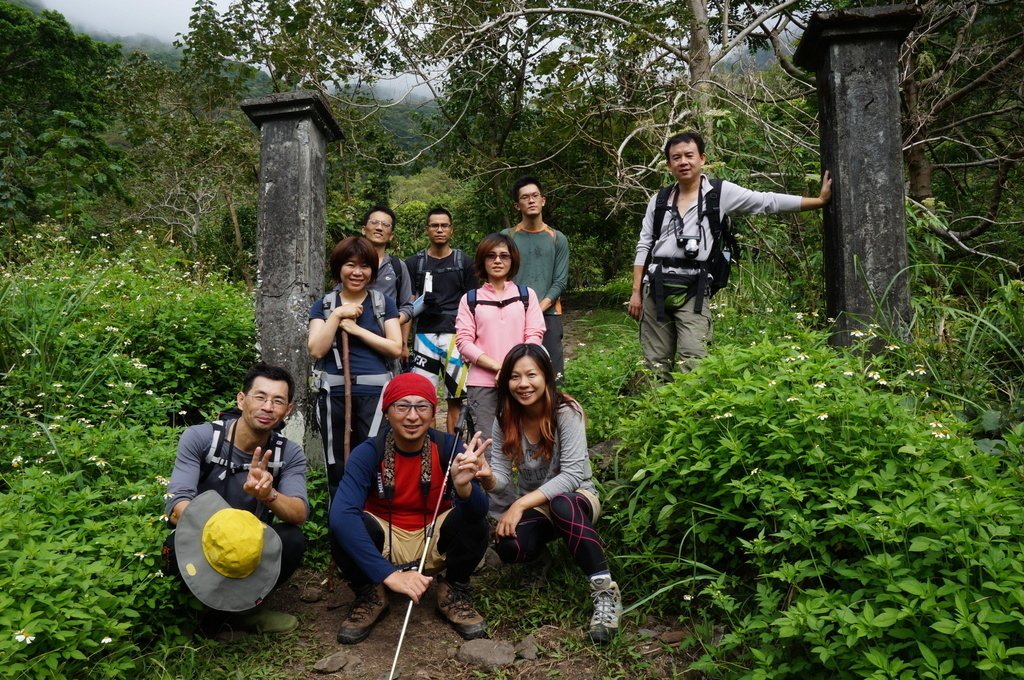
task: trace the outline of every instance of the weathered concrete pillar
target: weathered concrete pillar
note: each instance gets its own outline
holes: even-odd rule
[[[325,271],[325,164],[327,143],[343,136],[324,98],[317,93],[294,91],[242,101],[241,108],[260,130],[261,138],[258,229],[258,279],[256,289],[256,315],[257,339],[261,357],[268,362],[288,367],[297,382],[296,408],[286,427],[286,437],[315,445],[319,438],[312,436],[308,382],[310,363],[306,346],[309,305],[322,294]]]
[[[834,196],[824,213],[824,260],[828,314],[837,320],[832,343],[846,346],[853,340],[849,332],[875,323],[900,338],[906,335],[910,314],[907,259],[898,59],[901,44],[920,17],[921,10],[910,4],[814,14],[793,59],[800,67],[816,72],[821,128],[820,150],[823,167],[833,172]]]

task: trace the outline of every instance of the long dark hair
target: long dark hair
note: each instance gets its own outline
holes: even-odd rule
[[[555,383],[556,377],[549,355],[542,345],[522,343],[515,346],[506,355],[497,378],[498,403],[496,416],[501,427],[504,441],[504,453],[518,466],[524,457],[521,441],[524,430],[524,420],[527,416],[525,409],[514,397],[509,386],[512,371],[519,360],[528,357],[535,361],[545,380],[545,390],[541,401],[540,436],[537,454],[550,460],[553,454],[560,406],[567,405],[582,415],[582,409],[573,397],[558,390]]]

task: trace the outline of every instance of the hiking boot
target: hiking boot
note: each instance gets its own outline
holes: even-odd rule
[[[463,639],[468,640],[486,637],[486,623],[482,616],[475,610],[472,601],[472,590],[468,583],[462,583],[450,582],[439,577],[438,581],[436,613],[449,623]]]
[[[356,644],[368,637],[374,626],[388,613],[390,606],[384,584],[369,584],[355,589],[355,598],[350,607],[348,615],[339,628],[337,636],[338,642],[344,644]]]
[[[296,617],[287,613],[259,607],[258,608],[231,616],[227,623],[232,629],[249,633],[270,634],[281,634],[290,632],[298,628],[298,621]]]
[[[589,633],[591,639],[598,643],[608,643],[617,633],[622,612],[620,591],[616,583],[612,580],[610,575],[596,577],[591,578],[592,598],[594,602],[594,612],[591,619]]]

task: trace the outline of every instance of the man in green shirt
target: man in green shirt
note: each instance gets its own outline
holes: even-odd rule
[[[563,233],[548,226],[543,220],[545,201],[542,185],[536,177],[524,176],[514,182],[511,193],[516,208],[521,216],[520,222],[513,228],[505,231],[515,242],[520,252],[521,264],[514,282],[533,289],[539,299],[546,326],[543,344],[549,353],[559,385],[563,381],[564,365],[562,346],[563,329],[562,325],[560,297],[567,285],[569,252],[568,241]]]

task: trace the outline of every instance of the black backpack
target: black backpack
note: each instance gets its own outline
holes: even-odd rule
[[[699,263],[700,274],[697,283],[695,312],[700,313],[705,295],[709,298],[727,285],[732,263],[740,258],[740,249],[732,230],[731,218],[727,215],[722,219],[720,211],[721,188],[723,183],[722,179],[709,179],[712,189],[698,198],[698,223],[701,223],[706,214],[712,237],[712,246],[707,260]],[[653,218],[653,235],[651,252],[661,235],[662,223],[668,208],[668,201],[673,189],[677,185],[670,185],[658,191]],[[649,252],[647,266],[653,261],[659,264],[676,267],[693,267],[694,261],[681,258],[652,258]]]
[[[426,249],[416,252],[415,271],[413,274],[413,292],[414,296],[423,293],[425,278]],[[461,283],[464,289],[466,283],[465,279],[464,254],[460,249],[453,249],[454,256],[454,262],[452,266],[431,270],[432,275],[442,274],[456,271],[460,273]]]

